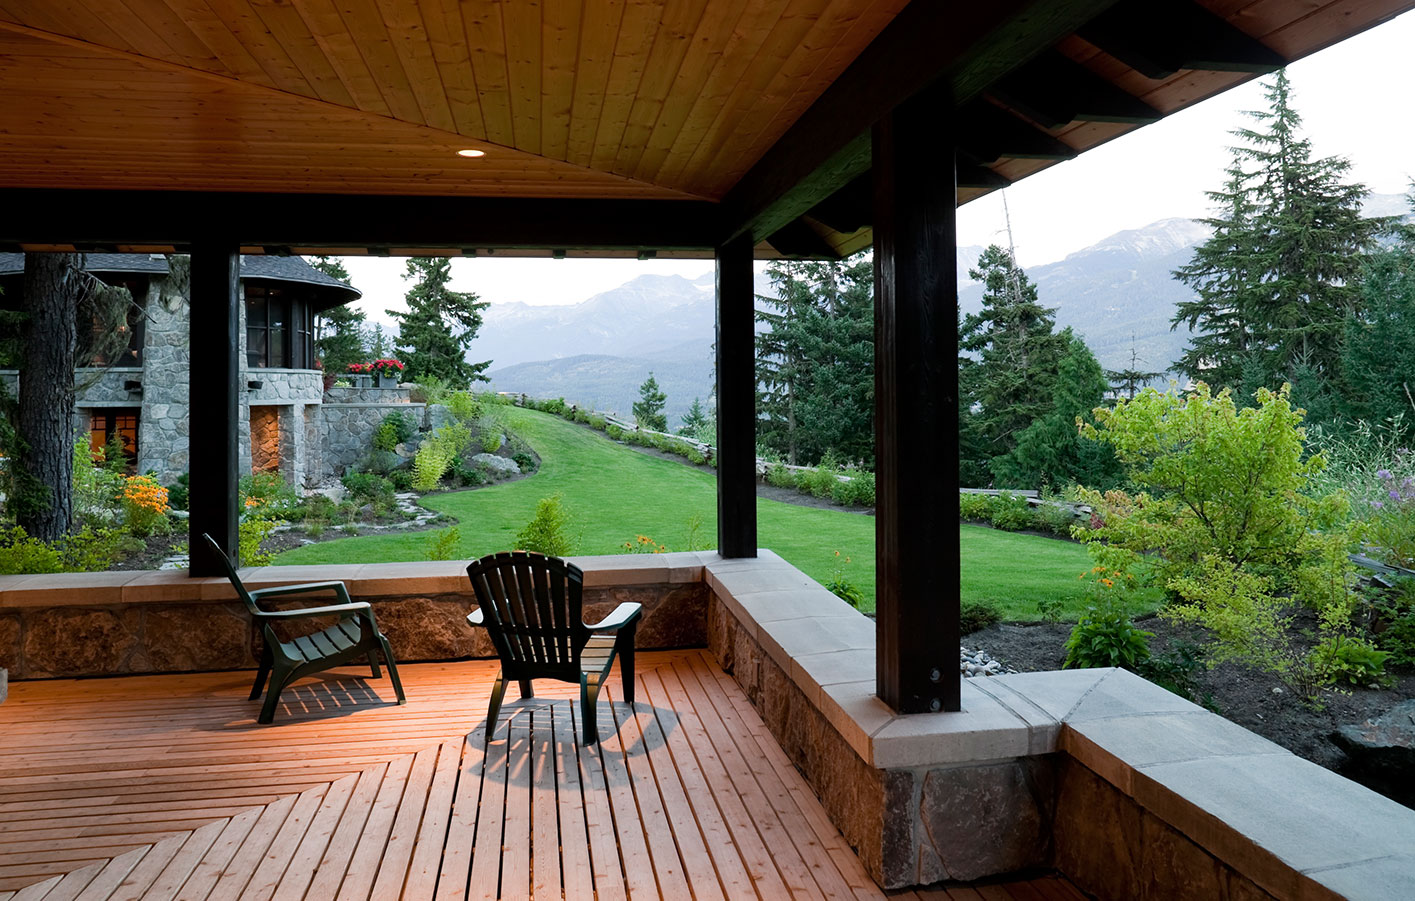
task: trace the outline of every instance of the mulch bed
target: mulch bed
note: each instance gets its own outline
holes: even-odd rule
[[[1201,666],[1196,675],[1198,701],[1228,719],[1321,766],[1357,779],[1361,775],[1348,770],[1349,756],[1330,738],[1340,725],[1360,723],[1383,714],[1398,703],[1415,697],[1415,671],[1394,670],[1395,684],[1387,689],[1347,687],[1320,695],[1321,709],[1314,709],[1280,683],[1275,677],[1228,662],[1209,670]],[[1071,631],[1072,624],[1024,623],[999,623],[964,637],[963,644],[970,648],[983,650],[1006,665],[1023,672],[1059,670],[1065,655],[1064,644]],[[1177,641],[1202,644],[1200,632],[1192,627],[1173,625],[1153,614],[1136,620],[1138,626],[1155,634],[1150,643],[1153,655],[1164,654]],[[1409,798],[1395,798],[1409,805]]]

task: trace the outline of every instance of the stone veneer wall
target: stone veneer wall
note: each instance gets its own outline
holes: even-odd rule
[[[139,424],[139,471],[156,470],[160,484],[170,484],[189,469],[190,453],[189,413],[192,400],[190,389],[189,302],[185,286],[174,285],[170,279],[154,278],[150,286],[145,312],[147,319],[144,338],[142,411]]]
[[[0,591],[0,664],[17,679],[244,669],[254,668],[260,644],[248,614],[224,580],[193,579],[182,573],[104,574],[39,577],[0,577],[0,587],[15,585],[14,591]],[[337,578],[343,568],[352,597],[372,603],[378,623],[390,640],[397,660],[410,662],[496,656],[484,631],[467,625],[465,615],[478,607],[460,564],[379,564],[362,567],[299,567],[307,573],[295,575],[291,567],[275,567],[249,571],[249,587]],[[612,572],[597,574],[584,591],[584,618],[595,623],[624,601],[645,605],[636,643],[641,649],[701,647],[706,643],[707,588],[700,580],[614,585]],[[304,633],[329,624],[313,620],[299,626]],[[47,581],[67,582],[72,588],[39,587]],[[124,575],[138,584],[103,578]],[[347,579],[352,568],[367,574]],[[27,591],[19,580],[28,580],[36,587]],[[315,603],[329,603],[327,595]]]
[[[405,401],[353,402],[326,402],[319,408],[317,420],[322,438],[318,462],[318,481],[334,480],[369,455],[373,433],[384,417],[393,412],[407,412],[418,424],[425,418],[425,405],[410,403]],[[401,392],[406,399],[406,389],[332,389],[366,395],[381,392]]]

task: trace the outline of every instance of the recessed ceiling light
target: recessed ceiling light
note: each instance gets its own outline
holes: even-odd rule
[[[484,151],[477,149],[463,149],[456,152],[460,156],[474,158],[482,157],[485,155]]]

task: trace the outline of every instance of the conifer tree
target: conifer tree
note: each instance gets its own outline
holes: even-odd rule
[[[1222,215],[1206,222],[1215,227],[1215,235],[1197,250],[1194,261],[1174,274],[1199,293],[1196,301],[1180,307],[1173,323],[1186,322],[1199,331],[1177,368],[1214,385],[1231,386],[1260,374],[1269,382],[1292,381],[1303,364],[1321,381],[1337,379],[1345,321],[1359,311],[1361,300],[1357,284],[1363,257],[1390,222],[1361,217],[1360,206],[1368,192],[1362,184],[1343,182],[1351,167],[1347,159],[1336,157],[1313,159],[1310,141],[1299,136],[1301,118],[1292,105],[1292,90],[1284,70],[1265,86],[1269,108],[1246,113],[1256,124],[1234,131],[1239,140],[1224,190],[1209,195],[1224,206]]]
[[[1134,337],[1132,334],[1131,362],[1128,368],[1120,370],[1105,370],[1105,376],[1112,390],[1123,393],[1128,400],[1133,400],[1137,392],[1144,387],[1151,381],[1162,376],[1163,372],[1138,370],[1138,366],[1145,361],[1140,358],[1134,344]]]
[[[757,318],[767,328],[757,336],[758,442],[793,463],[816,464],[828,455],[836,459],[873,465],[873,265],[859,256],[851,261],[773,263],[767,270],[780,297],[758,297],[767,309],[758,309]]]
[[[319,317],[319,335],[315,342],[318,355],[328,373],[344,373],[349,363],[363,362],[369,354],[364,341],[363,324],[366,318],[366,313],[349,304],[345,304],[320,312]],[[328,256],[316,256],[308,261],[313,268],[331,277],[348,284],[352,278],[340,259]]]
[[[1036,288],[1006,250],[994,244],[984,251],[970,276],[984,284],[982,311],[966,316],[960,329],[960,350],[973,354],[976,362],[960,373],[961,394],[969,398],[973,412],[973,427],[985,453],[990,457],[1004,456],[1014,448],[1023,430],[1051,410],[1054,403],[1052,393],[1059,361],[1067,346],[1067,339],[1054,332],[1053,310],[1040,305]]]
[[[1353,419],[1363,419],[1370,423],[1396,423],[1407,440],[1415,437],[1415,241],[1408,237],[1401,246],[1376,255],[1369,260],[1361,285],[1364,299],[1364,310],[1347,320],[1343,361],[1345,413]]]
[[[666,401],[666,394],[661,391],[651,370],[648,377],[639,387],[640,400],[633,403],[632,409],[636,424],[641,428],[661,432],[667,430],[667,420],[663,411]]]
[[[699,397],[694,397],[688,411],[682,415],[677,435],[694,438],[698,440],[704,440],[701,436],[713,424]],[[710,444],[715,443],[715,438],[706,440]]]
[[[473,293],[452,291],[449,287],[451,261],[447,258],[412,257],[408,259],[404,278],[415,282],[405,295],[408,308],[406,312],[386,310],[400,326],[396,341],[398,357],[405,365],[404,378],[411,381],[429,378],[440,379],[453,389],[465,389],[475,380],[487,380],[482,373],[491,362],[469,363],[465,356],[482,322],[481,312],[487,305]]]

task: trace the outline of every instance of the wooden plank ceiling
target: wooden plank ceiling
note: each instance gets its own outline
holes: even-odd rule
[[[768,150],[789,148],[795,124],[821,115],[836,81],[877,85],[889,79],[852,62],[891,60],[879,47],[899,39],[908,0],[0,0],[0,189],[158,190],[633,200],[733,200],[733,188],[752,181]],[[956,97],[966,136],[959,150],[959,201],[965,202],[1392,17],[1415,0],[1121,0],[1075,28],[1056,24],[1107,4],[1077,0],[997,0],[1000,17],[1046,33],[1040,51],[995,50],[1006,65],[978,90]],[[868,150],[771,223],[760,253],[811,256],[841,255],[869,245]],[[913,19],[947,26],[933,0],[914,0]],[[957,58],[930,62],[940,77],[957,76]],[[840,133],[831,153],[859,136]]]

